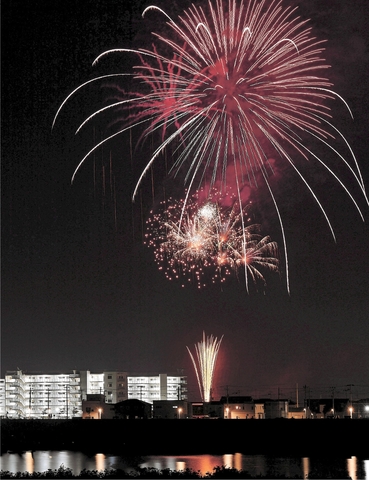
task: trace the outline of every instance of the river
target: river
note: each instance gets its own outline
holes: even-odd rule
[[[279,457],[267,455],[247,455],[239,453],[218,455],[156,456],[148,456],[132,459],[100,453],[92,456],[88,456],[81,452],[63,451],[40,451],[32,452],[28,451],[21,454],[11,453],[6,453],[0,456],[0,469],[4,471],[16,472],[18,471],[43,472],[49,469],[56,469],[63,465],[67,468],[71,468],[75,474],[79,474],[83,469],[94,470],[103,470],[107,468],[120,468],[131,472],[136,464],[141,467],[152,467],[160,470],[166,468],[173,470],[182,470],[189,468],[202,473],[212,472],[214,467],[222,465],[248,471],[252,475],[261,475],[273,478],[283,475],[287,477],[300,476],[304,478],[311,473],[316,471],[323,472],[340,472],[348,475],[354,480],[364,479],[369,480],[369,458],[360,458],[353,456],[348,458],[338,457]]]

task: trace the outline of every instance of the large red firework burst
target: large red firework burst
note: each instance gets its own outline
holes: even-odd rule
[[[95,63],[107,54],[120,51],[138,53],[141,63],[135,67],[137,79],[148,87],[148,94],[132,93],[130,97],[102,109],[136,105],[137,113],[127,117],[127,124],[122,130],[146,123],[146,134],[162,130],[162,141],[153,154],[141,178],[162,149],[180,136],[185,139],[184,148],[176,160],[174,168],[186,168],[188,181],[192,184],[196,178],[199,182],[208,173],[214,182],[219,177],[224,181],[227,164],[235,165],[234,173],[239,184],[255,182],[255,171],[261,170],[266,180],[272,169],[268,162],[271,152],[285,159],[304,180],[288,152],[289,146],[306,159],[314,155],[302,140],[299,134],[306,133],[319,140],[327,146],[337,133],[329,121],[330,109],[326,100],[341,97],[331,89],[332,83],[323,75],[328,67],[323,57],[324,43],[311,35],[311,27],[295,15],[295,8],[283,8],[280,1],[252,1],[244,3],[233,0],[227,2],[217,1],[208,3],[207,9],[193,5],[175,22],[157,7],[152,6],[143,11],[159,10],[163,13],[172,32],[170,36],[154,34],[158,41],[152,50],[141,50],[116,49],[105,52],[96,59]],[[363,184],[355,159],[352,166],[341,156],[363,190]],[[174,131],[166,136],[168,125],[176,125]],[[165,53],[168,49],[173,53],[169,57]]]

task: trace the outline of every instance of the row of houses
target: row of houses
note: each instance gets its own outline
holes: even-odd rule
[[[264,398],[256,399],[246,396],[224,396],[218,401],[212,401],[208,403],[197,402],[191,404],[190,412],[193,418],[211,418],[234,419],[272,419],[276,418],[295,419],[350,418],[369,418],[369,399],[352,402],[349,398],[323,398],[306,400],[302,406],[289,399],[278,399]]]
[[[113,405],[106,404],[102,395],[89,395],[87,399],[82,402],[83,413],[81,418],[88,419],[142,419],[151,418],[174,419],[237,419],[242,420],[283,418],[288,419],[337,418],[369,418],[369,401],[352,402],[348,399],[326,399],[312,400],[309,406],[298,406],[290,400],[256,399],[246,396],[221,397],[220,401],[200,402],[189,402],[185,400],[154,400],[152,404],[135,399],[126,400]]]

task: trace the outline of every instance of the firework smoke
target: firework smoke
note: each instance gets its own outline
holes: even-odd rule
[[[205,337],[205,332],[203,332],[203,340],[195,344],[196,360],[188,347],[186,347],[193,363],[200,391],[201,397],[204,402],[210,402],[213,379],[218,354],[221,342],[222,342],[223,336],[219,340],[211,334],[210,337]]]

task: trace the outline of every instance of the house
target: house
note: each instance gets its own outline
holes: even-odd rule
[[[251,396],[230,396],[224,397],[224,396],[219,400],[224,406],[224,418],[229,419],[250,419],[255,418],[255,404]]]
[[[307,407],[300,407],[293,403],[290,403],[288,407],[288,411],[287,418],[292,419],[304,419],[311,418],[311,413],[309,408]]]
[[[351,403],[348,398],[322,398],[318,399],[310,399],[309,402],[310,409],[315,418],[344,418],[350,416],[350,411]]]
[[[104,418],[104,416],[106,409],[105,398],[103,394],[87,394],[85,400],[82,400],[82,419],[100,419]]]
[[[223,404],[219,401],[212,401],[210,402],[193,402],[190,404],[189,415],[190,418],[223,418],[224,408]]]
[[[369,418],[369,398],[365,398],[367,399],[363,399],[353,402],[352,407],[353,409],[352,414],[352,418]]]
[[[288,403],[289,403],[287,399],[279,400],[275,400],[269,399],[264,401],[264,405],[265,419],[282,418],[288,418],[288,407],[289,407]]]
[[[183,400],[153,400],[153,418],[176,419],[183,419],[188,418],[188,402]]]
[[[136,399],[129,399],[118,403],[114,405],[114,417],[122,419],[146,419],[152,417],[152,406],[150,403],[146,402]]]

